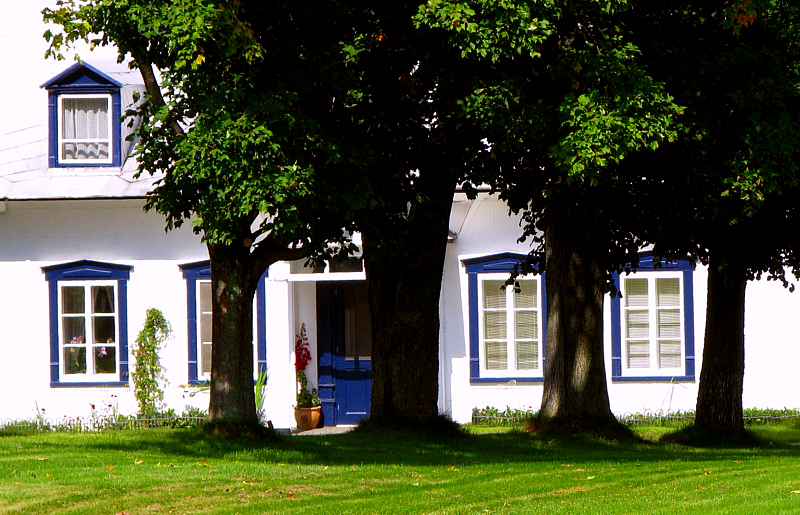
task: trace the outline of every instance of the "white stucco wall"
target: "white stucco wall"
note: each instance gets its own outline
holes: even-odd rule
[[[442,290],[442,330],[441,357],[440,408],[459,422],[470,421],[472,408],[489,406],[504,408],[539,409],[543,389],[540,384],[471,384],[469,371],[467,274],[461,262],[463,258],[496,254],[508,251],[522,253],[530,251],[527,243],[515,243],[520,231],[517,218],[510,217],[504,203],[483,193],[478,200],[471,201],[457,194],[450,229],[457,230],[458,236],[448,247]],[[749,283],[747,290],[745,331],[746,355],[743,403],[745,407],[800,408],[800,374],[795,370],[800,359],[800,332],[798,315],[800,311],[800,295],[791,293],[778,283],[762,280]],[[611,315],[609,297],[605,303],[605,360],[611,409],[618,414],[663,410],[694,410],[702,362],[707,287],[707,270],[699,265],[693,273],[694,305],[695,382],[611,382]]]
[[[188,378],[187,289],[179,265],[208,259],[205,247],[188,226],[165,234],[163,217],[155,213],[144,214],[142,200],[72,200],[68,201],[11,201],[4,203],[0,214],[0,273],[6,294],[0,297],[0,353],[0,388],[7,393],[0,407],[0,419],[33,418],[37,405],[50,418],[88,416],[93,403],[99,413],[110,412],[108,404],[116,405],[121,413],[130,414],[137,410],[132,387],[50,387],[50,331],[48,286],[41,268],[85,259],[133,266],[127,285],[128,342],[131,347],[143,323],[146,310],[151,307],[159,308],[172,325],[173,334],[161,354],[168,381],[165,387],[166,404],[181,413],[187,404],[208,409],[208,394],[189,395]],[[266,415],[278,427],[291,427],[293,423],[292,405],[294,401],[293,334],[291,330],[288,282],[267,280],[266,288],[268,386],[265,404]],[[131,367],[135,360],[129,352]]]

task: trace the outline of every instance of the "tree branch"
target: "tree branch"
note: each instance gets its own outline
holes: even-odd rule
[[[160,86],[153,71],[152,63],[138,52],[132,52],[132,54],[145,84],[146,89],[156,108],[166,106],[166,103],[161,92]],[[170,124],[172,131],[177,135],[181,135],[185,133],[177,122],[173,120]]]

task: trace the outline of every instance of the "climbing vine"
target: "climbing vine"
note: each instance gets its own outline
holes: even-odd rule
[[[160,361],[159,351],[172,332],[170,325],[160,310],[153,308],[147,310],[144,326],[137,336],[135,347],[133,351],[136,362],[135,368],[131,375],[134,383],[134,393],[138,403],[140,416],[155,416],[161,407],[165,395],[159,381],[165,379],[165,370]]]

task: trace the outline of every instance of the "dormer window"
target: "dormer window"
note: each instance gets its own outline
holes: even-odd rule
[[[113,63],[95,67],[84,61],[73,65],[43,85],[49,95],[49,168],[77,167],[81,168],[102,167],[121,167],[130,152],[130,142],[125,138],[134,128],[121,123],[121,112],[133,103],[133,91],[144,91],[139,75],[124,64]]]
[[[101,95],[83,94],[61,94],[58,98],[58,163],[63,164],[112,164],[113,144],[111,131],[112,125],[112,97],[108,94]]]

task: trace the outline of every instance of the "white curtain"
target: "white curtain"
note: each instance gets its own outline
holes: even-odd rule
[[[62,159],[73,160],[101,160],[108,159],[109,153],[110,128],[108,123],[109,105],[108,98],[101,97],[99,98],[62,98]]]

